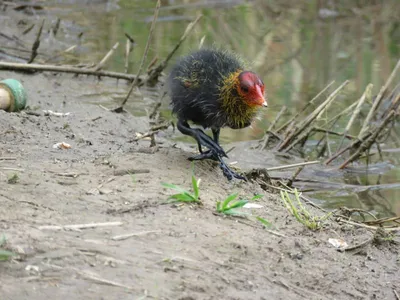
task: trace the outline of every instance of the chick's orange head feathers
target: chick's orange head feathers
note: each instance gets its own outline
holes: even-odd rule
[[[238,93],[242,96],[249,106],[262,106],[267,107],[267,102],[264,96],[264,84],[257,74],[250,71],[242,71],[238,76],[238,80],[237,89]]]

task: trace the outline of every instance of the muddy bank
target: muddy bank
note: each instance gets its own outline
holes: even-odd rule
[[[0,157],[10,157],[14,160],[0,160],[0,233],[7,237],[7,248],[18,253],[17,259],[0,263],[0,287],[2,299],[42,299],[51,295],[51,299],[146,299],[396,299],[394,291],[399,291],[399,245],[389,241],[382,244],[370,243],[351,252],[340,253],[328,243],[328,238],[342,238],[350,245],[357,245],[371,238],[372,234],[364,229],[329,221],[322,231],[312,232],[301,225],[287,212],[277,194],[264,191],[256,183],[228,183],[217,167],[208,161],[195,164],[195,176],[202,179],[200,193],[202,206],[163,204],[171,192],[162,187],[161,182],[167,182],[190,188],[191,163],[185,159],[192,154],[190,147],[168,142],[161,133],[155,138],[159,142],[157,151],[149,151],[149,141],[127,142],[138,132],[146,132],[149,127],[147,118],[109,112],[94,104],[88,103],[86,95],[113,86],[117,89],[111,82],[82,77],[77,80],[70,76],[45,74],[25,75],[2,71],[1,76],[21,79],[29,93],[29,105],[40,112],[40,116],[0,112]],[[236,191],[245,198],[259,193],[264,195],[258,202],[264,207],[252,212],[270,221],[282,236],[273,235],[254,221],[215,215],[215,202]],[[58,230],[41,226],[96,223],[121,222],[114,225],[76,230]],[[49,110],[72,113],[65,117],[44,116],[40,111]],[[133,169],[145,171],[138,174],[115,176],[114,170]],[[62,141],[69,143],[72,148],[68,150],[53,149],[53,144]],[[10,184],[6,181],[14,174],[18,174],[17,184]],[[126,234],[134,234],[128,238],[119,240],[114,237]],[[99,104],[110,99],[98,97],[95,102]]]

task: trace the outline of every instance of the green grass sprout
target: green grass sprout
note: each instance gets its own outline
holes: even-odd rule
[[[0,261],[5,261],[9,259],[13,256],[15,255],[15,253],[8,251],[2,248],[3,244],[4,246],[6,242],[6,239],[4,235],[0,240]]]
[[[199,193],[199,186],[201,179],[196,179],[194,175],[192,175],[192,183],[193,193],[190,192],[176,185],[168,183],[161,183],[164,187],[172,189],[179,192],[179,193],[169,196],[168,201],[169,202],[174,202],[195,203],[201,203]]]
[[[321,217],[317,216],[313,216],[303,205],[300,200],[301,193],[300,195],[296,188],[293,191],[295,199],[295,202],[287,191],[281,191],[281,198],[285,206],[292,215],[302,224],[308,228],[315,231],[321,229],[323,226],[323,222],[331,216],[331,212]]]
[[[265,219],[259,216],[257,216],[256,219],[262,223],[266,228],[272,228],[274,227],[272,223],[271,223]]]
[[[224,201],[217,201],[216,205],[216,209],[218,213],[222,213],[222,214],[238,216],[249,215],[246,213],[237,211],[237,208],[241,208],[249,202],[248,200],[241,200],[232,202],[238,197],[238,193],[233,193],[228,196]]]

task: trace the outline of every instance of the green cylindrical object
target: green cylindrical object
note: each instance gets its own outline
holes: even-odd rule
[[[0,101],[4,101],[4,103],[0,103],[0,108],[4,108],[7,112],[14,112],[19,111],[25,108],[27,100],[27,95],[25,90],[22,84],[18,80],[12,79],[6,79],[1,81],[0,82],[0,88],[6,91],[10,95],[9,99],[4,99]]]

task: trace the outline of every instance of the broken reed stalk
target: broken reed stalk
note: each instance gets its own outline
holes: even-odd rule
[[[129,39],[126,40],[125,57],[124,72],[127,73],[128,73],[129,66],[129,62],[130,46],[131,44]]]
[[[99,63],[95,66],[94,70],[97,71],[101,69],[102,69],[105,64],[109,59],[115,51],[119,46],[119,42],[117,42],[109,51]]]
[[[371,121],[373,116],[380,104],[383,97],[383,95],[393,80],[396,74],[400,67],[400,61],[399,59],[396,65],[391,74],[384,85],[379,92],[379,93],[374,101],[372,106],[365,120],[362,128],[359,135],[363,135],[361,134],[366,131]]]
[[[273,129],[279,120],[280,118],[286,110],[288,108],[285,106],[284,105],[276,117],[267,130],[266,133],[265,137],[264,137],[262,145],[261,150],[264,150],[266,147],[269,141],[270,137],[270,133]]]
[[[16,71],[39,71],[60,72],[78,74],[99,76],[99,77],[103,76],[112,78],[129,80],[130,81],[135,80],[137,77],[140,83],[143,83],[143,78],[139,76],[130,74],[126,74],[117,72],[105,71],[96,71],[92,69],[85,69],[76,67],[68,66],[45,65],[37,64],[16,63],[4,62],[0,62],[0,70],[5,69]]]
[[[41,35],[45,20],[43,18],[41,25],[39,29],[35,40],[32,46],[32,50],[30,58],[27,63],[29,64],[32,63],[38,54],[38,52],[37,51],[40,45],[40,39]]]
[[[326,124],[331,124],[332,122],[334,123],[338,121],[341,117],[347,114],[353,110],[356,105],[357,107],[358,101],[352,104],[348,107],[339,113],[338,114],[327,121]]]
[[[124,72],[127,73],[128,73],[129,67],[129,56],[133,49],[134,44],[134,40],[129,34],[125,33],[125,35],[127,38],[125,50],[125,57]]]
[[[71,52],[75,49],[76,49],[77,45],[74,45],[67,48],[67,49],[57,53],[57,54],[54,55],[45,60],[44,59],[44,63],[47,63],[59,57],[63,54]]]
[[[348,139],[356,139],[356,137],[348,134],[347,133],[343,133],[335,132],[335,131],[323,128],[313,126],[313,131],[317,132],[321,132],[326,133],[333,135],[340,136],[344,137]]]
[[[299,163],[287,165],[280,166],[268,168],[265,169],[267,172],[281,170],[286,169],[303,166],[309,165],[318,164],[321,162],[319,161],[308,161],[300,163]]]
[[[335,159],[348,150],[349,150],[352,148],[357,148],[360,143],[362,143],[362,141],[368,138],[372,133],[369,131],[365,133],[364,134],[361,138],[357,138],[353,143],[344,148],[325,161],[324,164],[328,165],[330,163]]]
[[[285,139],[278,147],[278,151],[282,151],[283,149],[287,148],[288,144],[301,134],[320,114],[325,108],[328,105],[333,101],[334,101],[339,92],[350,82],[347,79],[345,82],[341,84],[338,88],[329,95],[327,99],[314,110],[308,118],[307,118],[298,125],[295,125],[295,130],[290,133]],[[290,146],[293,147],[293,145]]]
[[[371,99],[371,94],[373,85],[371,84],[369,84],[366,88],[363,94],[359,100],[357,101],[357,105],[345,129],[342,137],[336,152],[340,151],[341,148],[343,144],[345,137],[345,136],[349,131],[354,121],[358,115],[361,109],[361,107],[366,99]]]
[[[168,55],[165,60],[161,62],[158,66],[152,69],[148,72],[148,76],[146,80],[146,83],[151,86],[155,85],[156,82],[158,82],[158,78],[166,67],[169,61],[175,53],[186,39],[191,32],[202,16],[203,15],[199,15],[195,20],[189,23],[179,41]]]
[[[315,100],[319,98],[319,96],[323,94],[335,81],[332,81],[322,90],[313,98],[298,112],[296,113],[294,117],[293,117],[280,127],[278,128],[276,132],[279,132],[285,128],[290,124],[302,113],[311,105],[313,104]]]
[[[350,163],[357,159],[362,153],[369,149],[376,140],[381,131],[382,131],[391,120],[392,116],[393,118],[395,114],[396,113],[392,110],[385,118],[377,128],[371,132],[371,135],[361,143],[356,151],[343,163],[339,166],[339,170],[344,168]]]
[[[113,110],[111,111],[118,113],[124,112],[123,111],[123,107],[126,103],[130,96],[134,88],[138,86],[139,82],[139,77],[142,71],[149,50],[150,44],[157,19],[158,19],[158,15],[161,4],[160,0],[157,0],[157,2],[153,18],[150,29],[149,34],[147,41],[142,58],[137,75],[136,75],[135,79],[131,85],[129,90],[125,98],[122,102],[120,106]]]
[[[298,169],[297,169],[293,175],[288,181],[286,184],[288,187],[292,187],[293,183],[302,170],[304,169],[305,165],[300,166]]]

